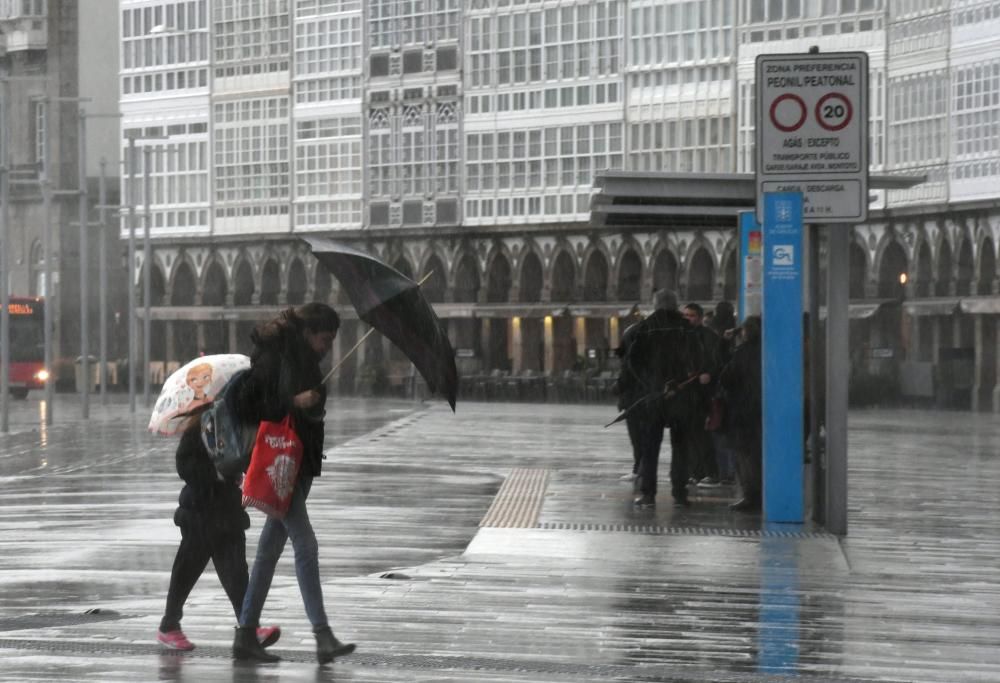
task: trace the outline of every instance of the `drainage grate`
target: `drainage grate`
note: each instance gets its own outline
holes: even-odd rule
[[[534,528],[540,513],[549,477],[549,470],[543,469],[515,468],[501,486],[485,516],[479,524],[479,527]]]
[[[55,612],[29,614],[0,618],[0,632],[4,632],[77,625],[122,619],[127,617],[117,612],[109,610],[96,609],[81,613]]]
[[[669,683],[708,681],[715,683],[784,683],[792,676],[799,681],[820,683],[831,681],[830,675],[793,670],[764,674],[754,671],[752,665],[743,670],[720,671],[718,663],[691,664],[673,663],[643,664],[588,664],[526,659],[430,655],[401,655],[366,653],[356,653],[338,662],[337,667],[373,667],[447,672],[478,671],[503,673],[508,672],[544,676],[544,680],[563,678],[569,680],[594,679],[605,680],[654,681]],[[160,655],[168,657],[207,659],[231,659],[233,651],[229,647],[200,646],[194,651],[183,653],[167,650],[157,645],[78,641],[68,641],[0,639],[0,650],[18,650],[68,656],[79,655],[117,655],[135,657]],[[315,655],[312,651],[283,649],[276,646],[273,650],[285,662],[315,664]],[[838,683],[867,683],[864,679],[837,677]],[[234,663],[234,670],[245,667],[249,670],[260,671],[252,664]],[[901,683],[879,677],[878,683]]]
[[[835,535],[823,532],[722,528],[712,527],[667,527],[651,525],[646,525],[591,523],[538,523],[537,529],[619,532],[660,535],[685,535],[735,537],[760,538],[808,538],[837,539]]]

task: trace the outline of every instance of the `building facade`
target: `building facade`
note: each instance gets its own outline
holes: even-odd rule
[[[103,158],[108,206],[118,202],[118,96],[116,84],[116,15],[97,21],[99,0],[66,3],[55,0],[0,0],[0,103],[4,115],[0,125],[10,145],[0,152],[0,165],[6,165],[9,184],[7,277],[11,296],[44,296],[53,313],[53,357],[59,361],[53,371],[57,381],[73,384],[73,361],[81,349],[81,311],[87,310],[93,322],[90,328],[90,353],[98,354],[99,262],[98,187]],[[125,276],[118,250],[117,237],[108,220],[105,256],[110,276],[108,290],[109,321],[107,332],[114,340],[125,328],[115,322],[115,312],[123,313]],[[87,231],[89,258],[80,263],[79,200],[81,188],[87,192]],[[79,110],[87,111],[86,170],[81,183],[79,147]],[[87,301],[81,301],[81,277],[93,283]],[[103,63],[103,68],[81,72],[80,65]],[[110,344],[112,358],[125,350]],[[50,282],[46,281],[45,258],[49,259]],[[50,249],[46,254],[46,224],[49,228]],[[45,198],[47,192],[52,200],[47,208]]]
[[[320,232],[370,250],[418,280],[445,320],[465,371],[558,374],[614,347],[634,305],[665,285],[702,304],[736,296],[737,260],[734,226],[679,219],[661,227],[597,228],[589,221],[594,176],[604,170],[710,173],[753,172],[754,57],[764,53],[863,50],[870,55],[871,172],[927,174],[927,181],[910,189],[873,191],[870,222],[852,229],[852,299],[857,304],[851,334],[857,372],[876,379],[908,370],[937,373],[962,404],[1000,409],[996,356],[1000,316],[996,264],[1000,209],[1000,0],[602,0],[120,0],[122,147],[151,148],[149,211],[153,236],[154,362],[183,361],[196,353],[244,349],[248,326],[285,305],[316,298],[343,305],[336,285],[297,237]],[[369,344],[341,378],[352,385],[366,362],[394,368],[404,363],[385,342]],[[348,317],[335,355],[348,350],[362,330]],[[141,154],[130,193],[143,208]]]

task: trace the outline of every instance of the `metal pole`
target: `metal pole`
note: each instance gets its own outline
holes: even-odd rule
[[[88,201],[86,179],[86,115],[82,107],[79,111],[78,153],[79,173],[79,243],[80,293],[80,315],[81,319],[80,336],[81,369],[82,381],[79,389],[81,397],[81,417],[88,420],[90,411],[89,404],[90,384],[89,345],[89,244],[87,232],[88,209],[87,205]]]
[[[150,318],[151,308],[151,245],[150,241],[151,221],[151,189],[150,166],[152,155],[152,149],[148,146],[144,146],[144,201],[145,207],[144,216],[143,255],[143,304],[144,310],[143,333],[143,403],[148,408],[150,404],[150,386],[151,322]]]
[[[44,150],[42,173],[40,177],[44,206],[44,225],[43,238],[44,260],[44,355],[45,369],[48,373],[45,383],[44,393],[45,399],[45,425],[52,425],[54,418],[54,400],[53,331],[53,317],[52,313],[55,289],[52,280],[52,263],[53,259],[52,236],[52,182],[49,176],[49,126],[46,124],[46,133],[43,140]],[[44,115],[48,120],[48,105]]]
[[[99,260],[99,356],[101,385],[100,383],[101,405],[107,405],[107,387],[108,375],[107,352],[107,296],[108,292],[106,242],[106,202],[107,198],[106,175],[106,161],[103,157],[100,162],[99,203],[99,229],[98,238]]]
[[[819,317],[820,295],[819,269],[820,253],[820,233],[818,225],[810,224],[807,229],[809,254],[808,258],[809,266],[808,299],[809,327],[807,331],[809,342],[807,361],[809,365],[809,384],[808,388],[810,405],[809,418],[810,465],[811,469],[812,517],[819,524],[823,523],[825,498],[823,485],[824,477],[823,472],[825,456],[822,451],[819,428],[821,422],[822,394],[824,379],[820,343],[820,321]]]
[[[1,94],[0,101],[0,162],[0,222],[0,432],[9,432],[9,399],[10,337],[9,302],[9,269],[8,246],[10,241],[9,234],[9,140],[7,80],[0,81]]]
[[[133,415],[136,410],[135,366],[137,357],[135,333],[136,329],[136,318],[134,284],[135,246],[136,195],[136,176],[135,137],[129,137],[128,151],[129,155],[129,178],[128,197],[129,201],[128,240],[128,257],[126,294],[128,298],[128,376],[129,398],[129,410]]]
[[[838,535],[847,535],[847,416],[849,361],[848,344],[849,266],[849,226],[838,225],[827,228],[827,292],[826,355],[827,359],[826,406],[826,492],[826,530]]]

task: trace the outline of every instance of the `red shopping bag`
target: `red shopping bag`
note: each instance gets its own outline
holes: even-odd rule
[[[293,427],[290,414],[280,422],[261,421],[258,429],[250,463],[243,481],[242,490],[242,503],[244,507],[253,506],[272,517],[283,519],[288,510],[302,460],[302,444]]]

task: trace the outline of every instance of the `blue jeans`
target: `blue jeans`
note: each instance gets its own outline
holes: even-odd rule
[[[312,477],[301,476],[293,493],[288,513],[282,521],[269,516],[261,532],[255,560],[242,606],[239,622],[241,626],[259,626],[260,617],[274,574],[275,569],[288,537],[292,541],[296,574],[306,613],[314,629],[328,624],[323,602],[318,563],[318,544],[306,510],[306,501],[312,482]]]

